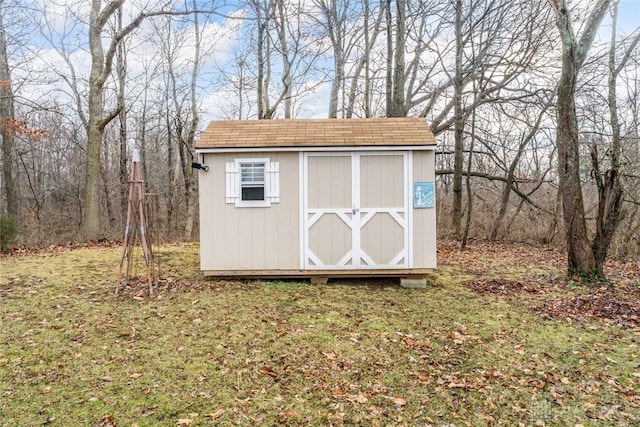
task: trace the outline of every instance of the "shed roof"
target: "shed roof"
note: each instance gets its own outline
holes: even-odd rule
[[[295,119],[212,121],[201,136],[195,146],[196,149],[219,148],[306,147],[379,146],[415,146],[436,145],[435,139],[424,118],[368,118],[366,119]]]

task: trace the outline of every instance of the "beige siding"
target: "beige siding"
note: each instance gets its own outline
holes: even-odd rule
[[[360,208],[366,208],[393,207],[403,207],[404,203],[404,156],[400,155],[360,155],[360,165],[361,199]]]
[[[308,207],[312,209],[322,208],[325,209],[336,209],[341,208],[350,209],[352,206],[352,197],[351,156],[335,155],[331,156],[310,156],[308,159]]]
[[[436,268],[436,208],[415,209],[411,206],[413,217],[413,268]],[[414,181],[435,181],[435,151],[413,151],[413,176],[411,180],[411,187]]]
[[[299,155],[295,153],[243,153],[241,154],[205,154],[205,162],[211,169],[207,172],[199,172],[200,204],[200,221],[201,269],[206,270],[252,270],[295,269],[299,268],[300,247],[299,226]],[[233,204],[225,203],[225,164],[239,158],[268,158],[279,163],[280,203],[272,203],[270,207],[237,207]]]

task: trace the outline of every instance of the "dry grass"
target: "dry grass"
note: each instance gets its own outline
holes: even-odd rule
[[[386,281],[363,281],[314,286],[293,282],[241,282],[205,280],[198,272],[197,245],[162,246],[156,252],[165,281],[151,298],[129,291],[114,295],[118,248],[103,247],[49,251],[0,259],[0,385],[0,425],[170,426],[175,425],[506,425],[638,425],[640,417],[639,333],[598,321],[573,322],[543,320],[530,309],[541,303],[585,290],[568,288],[560,279],[563,261],[543,248],[474,244],[462,254],[446,243],[440,246],[441,267],[428,289],[402,289]],[[513,295],[477,294],[463,285],[472,279],[514,280],[540,287],[543,291]]]

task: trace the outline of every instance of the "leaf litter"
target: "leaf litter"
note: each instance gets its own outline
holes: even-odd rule
[[[555,299],[546,301],[532,309],[543,318],[552,320],[567,319],[581,323],[591,320],[598,320],[610,325],[614,325],[640,332],[640,288],[625,287],[621,288],[602,286],[590,292],[575,296]]]
[[[466,265],[470,263],[472,269],[478,277],[463,282],[464,286],[476,293],[483,296],[495,295],[505,297],[512,302],[521,302],[530,306],[532,311],[547,320],[567,320],[582,323],[589,321],[597,321],[636,331],[640,330],[640,272],[638,263],[607,261],[606,269],[611,285],[594,287],[573,282],[560,277],[565,266],[561,263],[563,255],[553,248],[537,248],[525,245],[512,245],[497,243],[475,242],[470,251],[456,251],[455,247],[444,246],[443,251],[444,256],[443,263],[449,262]],[[490,277],[496,274],[495,265],[507,267],[513,271],[515,265],[524,270],[527,281],[505,277]],[[541,296],[525,302],[522,295]],[[542,266],[546,272],[531,273]]]
[[[637,335],[613,321],[606,330],[585,328],[562,322],[541,322],[531,308],[564,300],[592,297],[582,286],[571,290],[562,279],[562,256],[558,251],[530,246],[473,242],[465,252],[444,241],[439,251],[440,268],[427,290],[407,290],[385,281],[339,282],[321,287],[292,282],[216,281],[199,277],[196,245],[161,250],[165,270],[152,296],[146,292],[146,279],[133,279],[117,298],[112,294],[116,284],[106,279],[118,257],[118,248],[87,248],[56,251],[48,260],[99,271],[100,281],[68,268],[54,276],[27,263],[29,256],[5,258],[3,266],[12,280],[0,283],[12,296],[11,304],[0,305],[0,320],[8,327],[1,331],[0,382],[6,385],[0,411],[9,423],[35,425],[54,420],[62,425],[129,425],[144,421],[144,425],[431,425],[636,425],[640,420],[640,367],[634,359],[638,352]],[[630,320],[638,297],[626,284],[614,295],[608,295],[609,307],[601,317],[624,311]],[[87,259],[96,250],[101,264]],[[634,276],[617,273],[629,284]],[[575,309],[584,313],[589,303]],[[182,261],[171,263],[174,255]],[[560,314],[550,320],[567,318]]]

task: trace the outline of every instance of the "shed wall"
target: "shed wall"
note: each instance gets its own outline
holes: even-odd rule
[[[299,188],[300,176],[299,164],[300,152],[249,152],[237,153],[203,154],[205,163],[211,170],[199,173],[200,209],[200,243],[201,269],[205,271],[293,271],[300,271],[300,192]],[[242,158],[266,158],[279,163],[280,202],[267,207],[240,208],[226,202],[225,191],[225,163]],[[410,201],[409,209],[412,216],[411,244],[412,250],[412,270],[431,269],[436,267],[436,208],[414,209]],[[413,151],[410,157],[411,173],[409,185],[416,181],[435,181],[435,152],[430,151]],[[376,195],[376,197],[395,199],[399,194]],[[364,204],[370,197],[365,191],[362,196]],[[326,182],[332,178],[331,174],[319,180]],[[380,165],[370,164],[376,168],[385,169]],[[375,254],[382,258],[389,254]],[[372,184],[372,188],[385,186]],[[320,191],[318,197],[323,197]]]
[[[299,154],[274,152],[266,153],[254,152],[246,153],[204,154],[204,163],[210,167],[209,172],[200,172],[199,178],[200,204],[200,253],[202,270],[283,270],[298,269],[300,260],[299,211]],[[225,192],[225,164],[241,158],[268,158],[272,161],[279,162],[280,201],[268,207],[237,207],[233,204],[226,203]]]
[[[415,209],[411,207],[413,216],[413,229],[412,233],[413,247],[413,268],[436,268],[436,208]],[[413,161],[412,167],[413,171],[412,181],[431,181],[435,182],[435,152],[430,150],[428,151],[414,151],[412,155]]]

